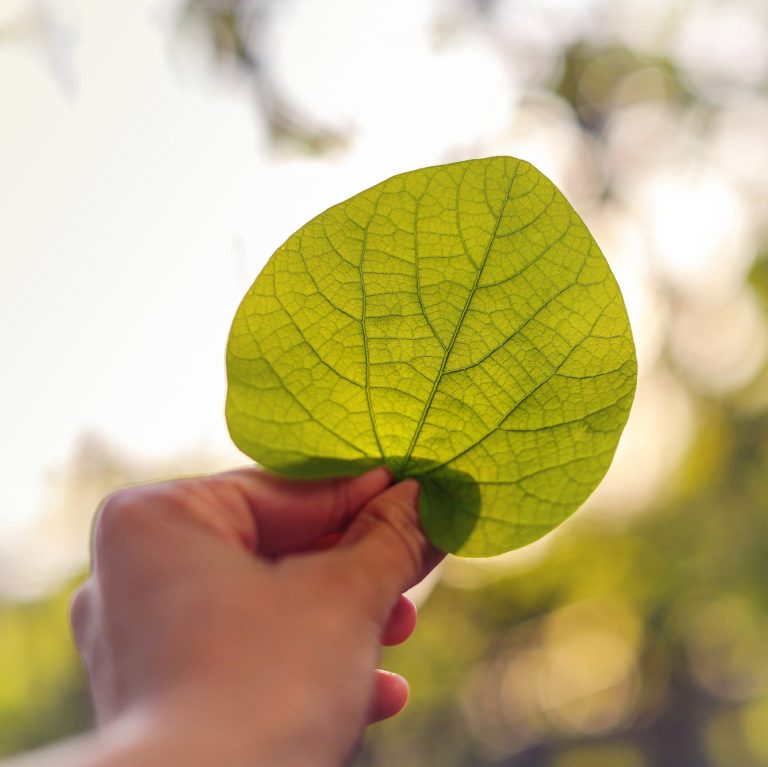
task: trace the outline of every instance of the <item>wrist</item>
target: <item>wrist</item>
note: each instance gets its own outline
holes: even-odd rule
[[[300,748],[301,738],[296,738],[294,745],[258,744],[256,738],[251,738],[251,743],[239,743],[228,734],[211,726],[190,721],[186,724],[165,722],[159,717],[132,714],[117,719],[103,727],[50,748],[33,752],[9,761],[3,761],[1,767],[138,767],[166,767],[180,763],[186,767],[319,767],[324,767],[324,761],[313,758],[306,748]]]
[[[191,699],[162,713],[150,708],[125,715],[108,724],[95,734],[100,743],[99,749],[108,757],[101,761],[88,762],[85,767],[166,767],[180,763],[187,767],[337,767],[345,755],[328,753],[333,750],[332,738],[313,731],[312,727],[296,727],[294,719],[277,704],[268,712],[225,710],[231,706],[194,705]]]

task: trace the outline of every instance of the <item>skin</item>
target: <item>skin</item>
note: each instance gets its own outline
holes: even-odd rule
[[[418,483],[410,479],[395,485],[384,467],[353,479],[293,483],[250,468],[209,476],[130,488],[117,492],[103,503],[95,524],[92,574],[72,603],[73,633],[89,675],[98,728],[92,734],[2,765],[9,767],[107,767],[168,765],[170,758],[187,767],[199,765],[311,767],[340,766],[351,756],[366,726],[400,711],[407,700],[407,683],[401,677],[376,669],[381,645],[403,642],[415,628],[415,607],[401,593],[422,579],[442,556],[424,537],[417,520]]]

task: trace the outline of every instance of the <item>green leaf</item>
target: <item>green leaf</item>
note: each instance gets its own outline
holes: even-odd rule
[[[297,231],[276,251],[240,305],[229,337],[227,419],[232,438],[243,451],[268,469],[297,478],[357,473],[385,462],[398,478],[417,476],[421,484],[420,517],[427,534],[441,549],[468,556],[489,556],[535,541],[571,514],[595,488],[610,464],[634,396],[637,365],[630,328],[620,291],[605,259],[585,225],[557,188],[530,164],[505,156],[426,168],[395,176],[325,211]]]

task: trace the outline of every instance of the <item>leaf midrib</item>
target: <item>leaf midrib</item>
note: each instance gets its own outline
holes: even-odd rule
[[[511,177],[494,226],[480,264],[473,284],[469,292],[453,333],[449,342],[444,348],[444,352],[440,367],[435,377],[431,391],[425,403],[420,417],[406,452],[396,473],[399,477],[403,476],[411,457],[442,379],[449,358],[473,298],[475,294],[500,226],[517,174],[517,167]],[[418,230],[413,234],[418,237]]]

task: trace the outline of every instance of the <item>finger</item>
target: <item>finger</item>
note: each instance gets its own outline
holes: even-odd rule
[[[387,488],[392,483],[392,476],[387,467],[382,466],[354,478],[346,477],[315,481],[300,481],[287,479],[266,473],[253,467],[234,471],[219,476],[236,484],[248,502],[258,530],[258,551],[262,553],[278,555],[305,549],[324,537],[342,532],[364,504]]]
[[[409,687],[406,679],[397,674],[381,670],[375,672],[374,690],[367,717],[369,724],[389,718],[400,712],[406,705],[409,693]]]
[[[388,489],[368,502],[356,516],[337,546],[327,555],[346,585],[355,589],[360,598],[360,607],[383,626],[400,595],[424,577],[444,555],[428,542],[419,525],[417,508],[419,488],[416,480],[408,479]]]
[[[417,618],[417,610],[415,605],[407,596],[403,595],[396,603],[390,615],[382,633],[381,640],[382,645],[389,646],[400,644],[408,639],[415,629]]]

